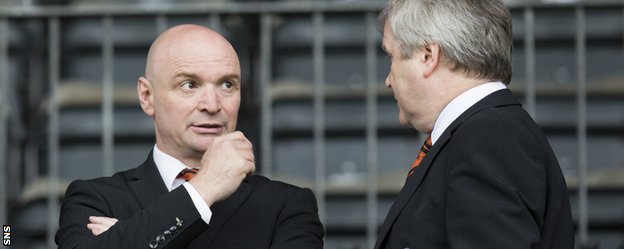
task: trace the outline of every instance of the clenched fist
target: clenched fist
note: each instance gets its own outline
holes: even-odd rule
[[[252,148],[251,142],[246,138],[242,132],[238,131],[215,138],[208,147],[203,156],[201,162],[201,167],[193,179],[189,181],[202,197],[209,206],[230,196],[238,188],[242,181],[247,175],[251,175],[255,170],[255,159]]]

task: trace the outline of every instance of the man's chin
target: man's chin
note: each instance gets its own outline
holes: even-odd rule
[[[399,121],[400,125],[406,128],[415,128],[412,125],[403,114],[399,114]]]
[[[211,135],[209,136],[203,136],[199,138],[198,138],[193,142],[191,146],[195,149],[193,150],[201,151],[203,152],[204,151],[212,144],[215,138],[219,137],[219,135]]]
[[[422,132],[426,132],[428,128],[424,127],[420,127],[422,126],[415,122],[413,122],[402,116],[400,116],[399,119],[400,125],[406,128],[414,129],[419,131]],[[430,128],[429,131],[430,133]]]

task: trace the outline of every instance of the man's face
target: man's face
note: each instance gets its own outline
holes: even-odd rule
[[[155,59],[154,79],[148,79],[152,90],[151,103],[152,110],[144,108],[147,114],[154,117],[158,148],[178,158],[200,158],[215,137],[235,131],[240,103],[240,91],[241,87],[240,66],[236,53],[229,47],[219,46],[201,39],[197,39],[190,42],[173,42]]]
[[[415,51],[409,59],[403,59],[399,47],[390,28],[386,25],[384,31],[382,45],[391,60],[391,67],[385,82],[386,86],[391,88],[393,92],[399,108],[399,119],[401,124],[405,126],[414,128],[422,132],[429,133],[431,132],[436,116],[429,108],[435,99],[432,99],[431,90],[423,74],[424,66],[425,62],[423,52],[419,51]]]

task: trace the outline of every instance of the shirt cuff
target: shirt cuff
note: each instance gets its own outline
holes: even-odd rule
[[[190,196],[197,210],[200,214],[202,219],[207,223],[205,224],[209,224],[210,221],[212,216],[212,212],[209,207],[197,191],[189,182],[185,182],[183,185],[186,189]]]

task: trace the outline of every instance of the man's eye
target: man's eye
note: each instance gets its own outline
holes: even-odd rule
[[[223,82],[222,85],[223,88],[230,89],[234,88],[234,83],[233,83],[230,81],[225,81],[227,82]]]
[[[190,81],[186,81],[182,83],[182,87],[186,89],[192,89],[196,88],[196,84],[194,82]]]

